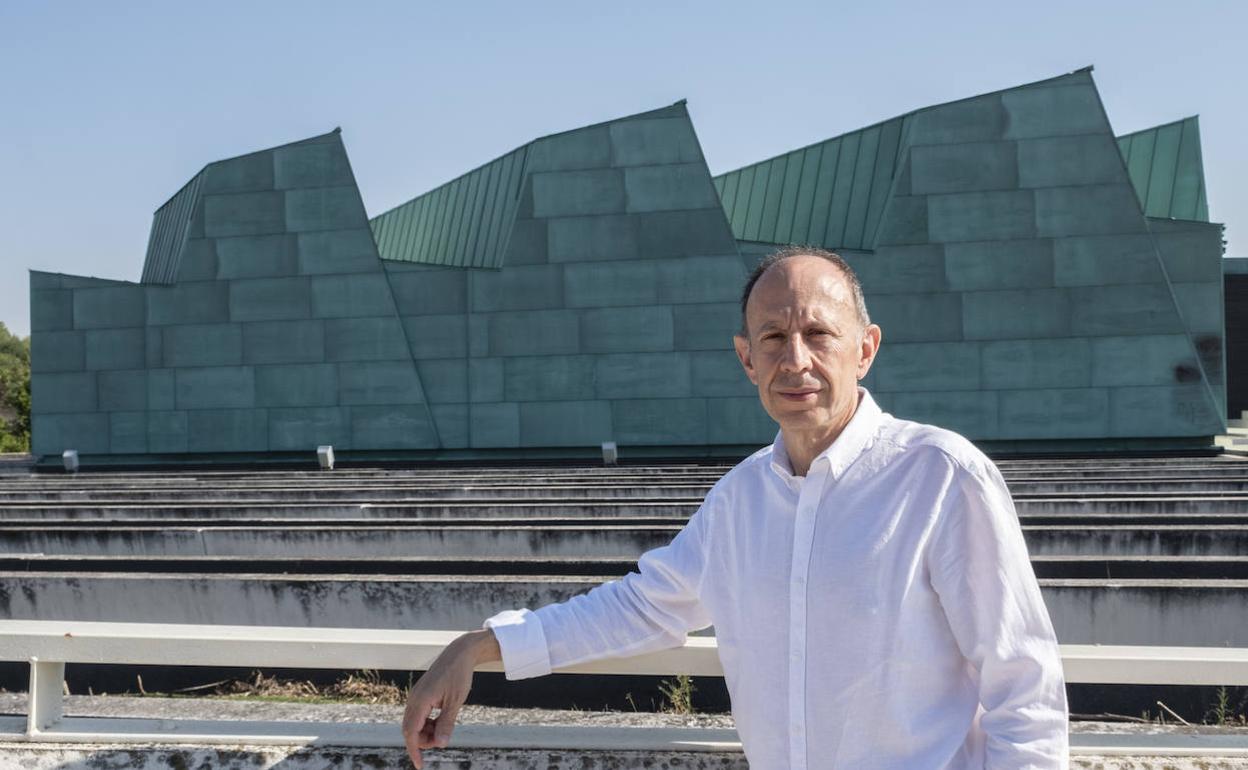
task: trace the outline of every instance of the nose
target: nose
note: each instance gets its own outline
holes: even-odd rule
[[[811,356],[802,334],[794,334],[787,338],[780,361],[781,369],[787,372],[803,372],[810,368]]]

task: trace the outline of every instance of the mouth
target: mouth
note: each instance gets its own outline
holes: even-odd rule
[[[796,402],[814,401],[819,391],[819,388],[804,388],[802,389],[787,389],[779,390],[778,393],[783,399]]]

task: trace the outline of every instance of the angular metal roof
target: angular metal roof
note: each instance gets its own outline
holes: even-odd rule
[[[1147,217],[1209,221],[1199,131],[1198,118],[1195,116],[1118,137],[1119,148],[1127,165],[1129,175]]]
[[[205,173],[202,169],[170,199],[155,212],[141,279],[143,284],[172,284],[176,280],[192,217],[199,198],[199,191]]]
[[[180,269],[182,256],[189,238],[190,228],[200,202],[204,179],[210,174],[212,169],[246,157],[266,154],[270,156],[278,149],[322,142],[331,137],[339,141],[340,128],[329,133],[246,154],[208,163],[177,192],[155,212],[141,279],[142,284],[175,284]]]
[[[507,241],[519,202],[529,144],[525,145],[452,181],[377,216],[370,220],[381,259],[460,267],[502,268]]]
[[[897,164],[905,117],[900,117],[717,176],[713,180],[736,238],[748,241],[813,244],[829,248],[872,249],[876,232]]]
[[[520,204],[526,174],[540,163],[540,145],[547,140],[633,119],[685,115],[683,100],[672,105],[537,138],[503,156],[373,218],[370,222],[381,259],[466,268],[503,268],[508,240]]]

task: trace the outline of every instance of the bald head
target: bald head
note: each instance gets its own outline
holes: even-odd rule
[[[815,247],[803,246],[791,246],[777,251],[764,258],[749,276],[743,291],[741,301],[742,321],[740,335],[749,338],[748,310],[751,297],[756,287],[764,277],[772,273],[782,266],[786,281],[790,282],[797,278],[807,281],[814,280],[823,280],[825,276],[843,282],[850,294],[850,300],[857,318],[863,328],[871,324],[860,282],[853,270],[843,258],[832,252]],[[799,260],[802,265],[785,265],[794,260]]]

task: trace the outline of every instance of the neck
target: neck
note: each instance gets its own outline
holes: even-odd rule
[[[860,403],[856,397],[849,411],[834,423],[811,429],[805,426],[797,427],[789,427],[781,426],[781,434],[794,476],[805,476],[816,457],[830,447],[841,434],[853,417]]]

